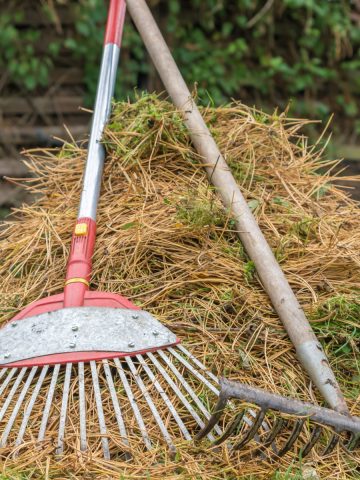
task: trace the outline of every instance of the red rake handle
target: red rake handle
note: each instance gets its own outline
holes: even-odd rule
[[[109,6],[103,53],[96,97],[89,143],[78,218],[73,235],[70,254],[68,263],[64,293],[64,307],[74,307],[83,305],[86,292],[89,288],[92,265],[91,261],[94,250],[96,231],[96,215],[105,155],[104,147],[101,142],[105,125],[110,115],[111,109],[111,102],[115,85],[116,75],[126,10],[125,0],[111,0]]]

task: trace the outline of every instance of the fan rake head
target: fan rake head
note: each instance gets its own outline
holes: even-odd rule
[[[239,450],[247,446],[252,440],[256,440],[255,451],[263,455],[267,447],[271,448],[271,452],[278,457],[285,455],[302,437],[303,428],[309,421],[312,425],[310,436],[301,448],[301,456],[305,457],[317,444],[322,444],[321,456],[329,454],[339,442],[348,450],[353,450],[360,445],[360,418],[348,416],[338,413],[333,410],[297,400],[287,398],[239,383],[220,378],[220,394],[213,414],[206,426],[196,437],[200,439],[207,435],[220,420],[228,406],[231,419],[224,431],[213,443],[217,446],[229,439],[230,448],[234,451]],[[247,407],[236,409],[236,413],[230,414],[235,411],[234,399],[255,405],[259,408],[256,414],[253,410],[248,410],[252,418],[250,423],[245,415]],[[284,431],[292,424],[292,428],[289,434]],[[274,417],[273,412],[281,414]]]
[[[63,309],[10,323],[0,331],[0,343],[7,346],[0,361],[0,451],[18,455],[28,444],[52,446],[53,452],[60,456],[70,450],[95,451],[101,448],[105,459],[115,456],[129,459],[134,448],[149,449],[163,442],[174,452],[176,441],[191,440],[211,417],[209,405],[219,395],[218,380],[205,366],[181,345],[176,337],[148,313],[140,310],[87,307]],[[215,424],[214,431],[206,434],[211,441],[223,431]]]

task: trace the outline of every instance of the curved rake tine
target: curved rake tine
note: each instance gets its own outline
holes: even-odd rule
[[[64,436],[66,423],[67,411],[68,400],[70,387],[72,364],[70,363],[66,365],[65,378],[63,388],[62,404],[61,407],[59,429],[57,442],[56,455],[62,455],[64,448]]]
[[[110,455],[109,444],[107,436],[107,431],[103,409],[102,404],[101,392],[100,389],[96,363],[95,361],[91,361],[90,364],[93,383],[94,392],[99,424],[101,436],[102,436],[101,440],[103,451],[104,457],[106,460],[110,460]]]
[[[163,360],[169,367],[170,369],[183,386],[194,402],[196,404],[207,420],[211,419],[211,414],[206,408],[199,398],[195,393],[189,384],[185,379],[180,372],[171,361],[167,356],[164,351],[158,350],[157,352]],[[218,435],[222,435],[222,431],[218,425],[214,425],[214,429]]]
[[[313,429],[310,439],[304,447],[303,446],[302,453],[302,458],[304,458],[308,455],[319,439],[321,435],[322,431],[322,427],[318,425]]]
[[[80,361],[78,366],[79,376],[79,412],[80,434],[80,451],[86,451],[87,447],[87,441],[86,418],[86,410],[85,387],[85,382],[84,363]]]
[[[280,457],[284,455],[291,449],[295,442],[298,438],[305,423],[306,419],[300,419],[295,422],[295,423],[294,427],[291,433],[289,438],[283,447],[278,451],[277,455]]]
[[[285,422],[283,418],[279,417],[276,421],[274,427],[273,427],[265,438],[263,444],[264,447],[268,447],[272,444],[279,433],[283,427]]]
[[[226,429],[224,433],[214,441],[214,445],[218,445],[222,443],[231,435],[237,430],[243,419],[245,414],[245,408],[240,414],[236,415],[235,419],[234,419]]]
[[[201,362],[182,345],[178,343],[177,348],[179,349],[189,358],[190,358],[197,367],[204,371],[205,374],[210,378],[217,384],[219,384],[219,381],[217,377],[210,372],[202,362]]]
[[[333,433],[329,442],[325,448],[321,455],[324,456],[325,456],[331,453],[339,442],[340,438],[338,434],[339,433]]]
[[[49,415],[56,386],[58,375],[60,370],[60,366],[58,363],[54,368],[51,381],[49,388],[46,402],[43,414],[41,425],[39,430],[38,439],[39,442],[44,440]]]
[[[115,415],[117,420],[119,430],[122,440],[126,446],[130,445],[128,440],[126,429],[118,399],[116,392],[110,367],[107,360],[103,360],[103,365],[105,374],[113,404],[114,410]],[[125,457],[130,460],[131,456],[128,452],[125,452]]]
[[[33,367],[31,370],[29,375],[22,389],[14,408],[6,426],[3,432],[0,442],[0,448],[5,446],[12,427],[18,414],[19,410],[26,395],[33,379],[38,367]]]
[[[126,356],[125,359],[133,375],[135,380],[151,411],[159,427],[161,432],[171,451],[175,452],[175,448],[168,432],[165,425],[162,420],[160,415],[147,390],[132,360],[129,356]]]
[[[345,444],[343,443],[344,448],[350,452],[351,452],[357,448],[359,445],[360,447],[360,433],[355,434],[354,432],[351,432],[351,435],[349,441]]]
[[[133,394],[130,386],[119,359],[115,357],[114,362],[123,385],[131,406],[133,411],[146,447],[149,450],[151,450],[151,443],[143,420],[138,406],[135,398]]]
[[[44,366],[39,377],[29,402],[24,413],[23,419],[21,424],[15,444],[18,447],[22,442],[26,429],[32,410],[34,406],[44,380],[48,370],[50,366]]]
[[[2,420],[15,394],[17,389],[23,378],[27,370],[27,368],[25,367],[21,369],[19,374],[10,391],[7,397],[5,402],[0,411],[0,421]],[[14,373],[15,373],[14,371],[10,378],[10,379],[8,378],[6,379],[10,381]],[[8,377],[9,377],[12,372],[11,371]]]
[[[186,427],[180,417],[176,410],[171,401],[163,389],[160,384],[156,379],[154,374],[146,363],[142,355],[140,354],[136,356],[142,366],[149,377],[150,380],[153,384],[161,396],[172,415],[178,425],[186,440],[191,440],[192,438]]]
[[[179,354],[171,347],[167,348],[189,371],[209,388],[214,394],[218,396],[219,394],[219,390],[212,385],[206,378],[193,367],[192,366],[186,359]]]
[[[205,426],[204,422],[201,419],[197,413],[177,386],[160,363],[153,354],[149,352],[147,354],[149,358],[158,370],[163,377],[171,387],[175,393],[192,416],[199,426],[200,428],[204,428]],[[208,437],[212,442],[215,438],[209,433]]]
[[[258,412],[252,425],[244,435],[242,439],[237,443],[233,446],[234,451],[238,450],[243,447],[254,438],[264,419],[265,418],[266,410],[263,409]]]
[[[215,407],[214,411],[204,429],[203,429],[196,435],[195,439],[198,440],[202,439],[205,436],[211,431],[218,422],[220,418],[223,413],[228,401],[228,398],[220,393],[217,403]]]

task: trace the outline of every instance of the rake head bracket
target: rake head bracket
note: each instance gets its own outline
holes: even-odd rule
[[[77,361],[104,358],[118,357],[151,351],[177,344],[179,339],[149,313],[139,309],[128,309],[97,307],[74,307],[53,311],[11,322],[0,330],[0,366],[24,366],[23,361],[28,360],[27,366],[63,363],[58,355],[67,354],[65,362],[70,362],[69,355],[75,355]]]

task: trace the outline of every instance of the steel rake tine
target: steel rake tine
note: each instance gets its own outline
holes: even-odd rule
[[[219,445],[229,438],[234,432],[236,430],[237,430],[243,419],[245,414],[245,410],[243,410],[240,414],[236,415],[235,419],[234,419],[226,429],[223,434],[215,439],[214,444],[215,445]]]
[[[218,396],[219,394],[219,390],[217,389],[200,373],[183,357],[176,352],[172,347],[167,348],[173,355],[176,358],[196,377],[208,387],[214,394]]]
[[[63,390],[62,403],[61,407],[59,429],[57,442],[56,455],[62,455],[64,448],[64,438],[66,422],[67,414],[67,409],[70,386],[71,377],[72,363],[68,363],[66,366],[65,376]]]
[[[234,451],[238,450],[243,447],[248,443],[254,438],[264,419],[265,418],[266,410],[262,409],[257,413],[253,423],[251,427],[246,431],[242,439],[233,446]]]
[[[15,368],[12,368],[14,369],[11,369],[2,385],[1,384],[0,391],[0,395],[3,393],[13,377],[17,371],[19,369]]]
[[[5,402],[0,411],[0,421],[2,420],[15,394],[17,389],[23,378],[27,370],[27,368],[25,367],[21,369],[19,374],[10,391],[7,397]],[[11,379],[10,377],[9,382]]]
[[[339,436],[337,433],[333,433],[331,437],[329,442],[324,450],[322,454],[322,456],[325,456],[331,453],[339,442]]]
[[[116,392],[110,367],[107,360],[103,360],[103,365],[105,374],[113,404],[115,414],[117,421],[120,434],[123,441],[125,445],[129,445],[129,441],[128,441],[126,429],[121,410],[120,406]],[[126,455],[127,459],[131,458],[127,451]]]
[[[269,447],[274,441],[277,436],[280,432],[283,427],[285,422],[283,418],[279,417],[281,418],[276,419],[276,421],[274,427],[273,427],[265,438],[263,444],[264,447]]]
[[[47,397],[43,413],[42,420],[39,431],[38,438],[39,443],[44,440],[49,415],[56,386],[58,375],[60,370],[60,366],[58,363],[54,368],[51,381],[49,388]]]
[[[87,447],[87,441],[86,418],[86,409],[85,386],[84,362],[79,362],[78,368],[79,372],[79,412],[80,434],[80,451],[86,451]]]
[[[206,375],[210,378],[217,384],[219,384],[219,382],[218,378],[207,369],[205,365],[186,349],[183,345],[180,344],[176,346],[186,355],[186,356],[192,360],[194,364],[198,366],[201,370],[203,370]]]
[[[155,420],[157,423],[163,436],[169,447],[171,451],[175,450],[173,443],[164,423],[163,422],[160,415],[147,390],[132,360],[129,356],[126,356],[125,359],[133,375],[135,380],[151,411]]]
[[[107,433],[106,423],[105,422],[105,418],[102,405],[101,393],[99,383],[99,378],[98,378],[96,362],[92,360],[90,363],[93,382],[94,392],[100,430],[102,436],[101,441],[105,460],[110,460],[110,454],[108,438],[106,437]]]
[[[191,436],[176,410],[171,401],[163,389],[153,373],[149,367],[146,363],[142,355],[140,354],[136,356],[142,366],[147,374],[150,380],[153,384],[161,396],[172,415],[178,425],[186,440],[191,440],[192,438]]]
[[[123,385],[131,406],[133,411],[146,447],[149,450],[151,450],[151,443],[143,420],[138,406],[135,398],[133,394],[125,373],[122,367],[121,363],[118,358],[114,358],[114,362]]]
[[[322,427],[321,427],[317,425],[312,431],[310,439],[303,448],[302,451],[302,458],[306,457],[314,446],[320,437],[322,432]]]
[[[34,406],[49,367],[48,365],[43,367],[29,402],[25,410],[22,422],[18,434],[15,444],[18,447],[22,442],[31,413]]]
[[[296,421],[293,429],[288,440],[286,442],[284,446],[278,451],[277,455],[280,457],[284,455],[291,449],[295,442],[298,438],[305,423],[306,419],[300,419]]]
[[[4,368],[0,369],[0,379],[1,379],[3,375],[7,372],[8,369],[7,368]]]
[[[196,404],[207,420],[211,419],[211,414],[206,408],[199,398],[195,393],[189,384],[181,374],[179,371],[167,356],[164,351],[158,350],[157,352],[173,373],[183,386],[194,402]],[[218,435],[222,434],[221,428],[216,424],[214,427],[214,429]]]
[[[1,448],[5,446],[12,427],[18,414],[20,408],[30,386],[38,367],[33,367],[31,370],[29,375],[22,389],[14,408],[6,426],[1,437],[0,442],[0,446]]]
[[[205,425],[197,413],[177,386],[160,363],[156,358],[155,355],[150,352],[147,355],[155,366],[159,371],[164,378],[171,387],[175,393],[198,424],[200,428],[204,428]],[[214,439],[213,435],[209,434],[208,435],[209,440],[213,441]]]

